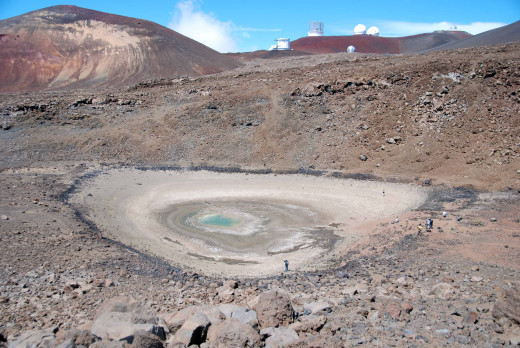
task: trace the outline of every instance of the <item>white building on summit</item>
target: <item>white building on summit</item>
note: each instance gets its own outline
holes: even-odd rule
[[[366,26],[362,24],[359,24],[355,26],[354,31],[354,35],[366,35]]]
[[[272,45],[269,50],[271,51],[280,50],[286,50],[284,51],[290,50],[290,39],[288,38],[277,38],[279,39],[275,40],[277,43],[276,45]]]
[[[378,28],[374,26],[370,27],[366,32],[367,35],[375,36],[379,36],[379,28]]]
[[[324,23],[322,22],[316,21],[312,21],[314,22],[310,22],[308,36],[323,36],[324,34]]]

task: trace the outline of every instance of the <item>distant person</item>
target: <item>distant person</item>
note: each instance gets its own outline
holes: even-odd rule
[[[433,227],[433,221],[430,217],[428,220],[427,218],[427,229],[432,229]]]
[[[285,267],[285,271],[286,273],[289,269],[288,268],[289,264],[288,260],[284,260]]]
[[[442,214],[442,215],[445,219],[447,217],[447,213],[445,210]]]
[[[422,224],[420,224],[417,226],[418,230],[418,234],[419,236],[422,232],[423,228]]]
[[[399,218],[397,216],[396,219],[392,222],[395,224],[399,222]]]
[[[385,191],[383,189],[382,194],[384,197],[385,195]]]

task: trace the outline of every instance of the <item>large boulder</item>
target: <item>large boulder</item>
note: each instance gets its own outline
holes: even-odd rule
[[[61,331],[57,333],[57,342],[63,341],[60,346],[68,347],[66,342],[72,343],[76,346],[83,346],[88,347],[95,342],[100,340],[100,338],[94,335],[88,330],[73,329],[69,331]],[[61,340],[60,338],[61,335]]]
[[[108,341],[116,341],[123,340],[132,343],[136,332],[143,331],[156,335],[159,339],[164,340],[166,336],[166,332],[164,328],[160,323],[158,318],[148,312],[138,304],[124,299],[111,300],[104,304],[98,312],[99,313],[91,328],[91,334]]]
[[[495,303],[492,313],[495,318],[499,319],[504,317],[512,321],[517,324],[520,324],[520,284],[515,284],[504,291],[504,297],[500,299]]]
[[[258,300],[254,307],[257,314],[260,328],[284,326],[291,324],[294,320],[294,310],[288,294],[279,290],[270,290],[259,295]]]
[[[125,340],[129,342],[133,342],[133,337],[137,331],[144,331],[149,332],[164,340],[165,338],[165,331],[163,327],[153,323],[147,322],[143,322],[139,316],[134,313],[107,312],[102,314],[97,318],[92,326],[91,331],[92,334],[101,338],[104,340]]]
[[[17,340],[13,342],[8,345],[9,348],[25,348],[30,347],[47,348],[51,348],[56,346],[56,338],[55,334],[58,328],[54,327],[53,328],[43,329],[45,330],[28,331],[24,332]]]
[[[155,335],[149,332],[143,331],[138,331],[134,334],[134,338],[132,344],[132,348],[163,348],[164,346],[162,341]]]
[[[328,313],[332,311],[332,307],[331,306],[328,302],[322,301],[321,302],[317,302],[307,303],[304,304],[304,312],[306,315],[311,314],[324,314]]]
[[[210,326],[210,322],[207,316],[198,310],[194,315],[187,319],[181,327],[175,334],[174,338],[171,345],[168,347],[186,347],[192,345],[199,345],[204,342],[205,342],[207,334],[208,327]]]
[[[256,328],[258,325],[257,313],[244,307],[234,304],[223,304],[218,307],[219,311],[224,314],[226,318],[234,318],[245,324],[246,324],[254,328]]]
[[[277,348],[284,347],[293,343],[297,341],[299,337],[297,333],[294,329],[286,327],[282,327],[276,328],[270,327],[262,330],[259,334],[263,337],[267,337],[265,340],[265,348]]]
[[[302,333],[312,332],[310,333],[319,332],[327,322],[327,317],[322,315],[314,315],[310,314],[312,315],[307,315],[299,317],[297,321],[289,326],[289,327],[293,329],[298,333]]]
[[[207,342],[210,348],[245,347],[260,347],[261,343],[261,338],[257,331],[250,326],[242,322],[235,318],[229,318],[215,325],[210,326],[207,337]]]
[[[196,312],[200,312],[204,314],[209,320],[212,325],[213,325],[222,321],[227,318],[219,309],[215,307],[201,306],[191,306],[174,313],[170,313],[162,314],[161,317],[164,322],[168,328],[170,333],[174,333],[183,325],[185,321],[192,317]]]

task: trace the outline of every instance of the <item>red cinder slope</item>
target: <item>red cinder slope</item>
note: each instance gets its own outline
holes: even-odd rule
[[[79,88],[95,86],[120,86],[134,83],[146,79],[184,75],[191,76],[214,73],[234,68],[240,65],[237,61],[167,28],[149,21],[115,15],[72,6],[55,6],[0,21],[0,92],[7,92],[64,88]]]
[[[520,42],[520,21],[517,21],[511,24],[491,30],[475,35],[466,39],[445,44],[446,45],[439,46],[427,51],[456,49],[461,48],[468,48],[482,46],[488,46],[513,42]]]
[[[345,52],[347,51],[348,46],[352,45],[356,48],[356,52],[363,53],[390,54],[413,53],[439,46],[448,43],[465,39],[472,35],[461,31],[440,31],[438,32],[417,35],[404,37],[382,37],[366,35],[341,36],[305,37],[291,42],[291,48],[295,50],[315,54]]]
[[[304,37],[291,42],[291,48],[295,50],[316,54],[330,53],[347,52],[347,48],[351,45],[355,46],[357,52],[366,53],[385,53],[396,54],[400,53],[399,40],[395,38],[390,38],[362,35],[357,35],[353,36],[333,36],[311,37]]]

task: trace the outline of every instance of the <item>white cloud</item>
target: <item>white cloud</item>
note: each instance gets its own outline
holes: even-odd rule
[[[173,30],[178,32],[199,42],[220,52],[233,52],[237,51],[237,43],[232,34],[234,25],[230,22],[223,22],[217,19],[215,15],[210,13],[205,13],[201,11],[199,3],[195,0],[186,0],[177,3],[174,16],[168,27]]]
[[[466,31],[474,35],[500,27],[507,25],[507,23],[493,22],[475,22],[467,25],[461,24],[456,27],[460,30]]]
[[[281,29],[272,29],[260,28],[242,27],[238,27],[235,29],[239,31],[243,31],[262,32],[279,32],[283,30]]]
[[[506,23],[494,22],[475,22],[468,24],[461,24],[449,22],[428,23],[412,22],[390,21],[383,21],[378,23],[381,32],[381,36],[405,36],[432,32],[438,30],[449,30],[451,26],[455,25],[458,30],[462,30],[474,35],[486,31],[506,25]]]

